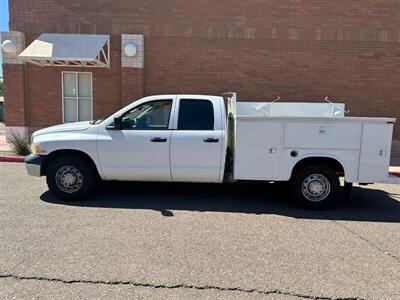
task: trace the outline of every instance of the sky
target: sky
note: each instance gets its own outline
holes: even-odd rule
[[[0,31],[8,31],[8,0],[0,0]],[[3,75],[2,68],[0,68],[0,77],[4,76]],[[0,55],[0,64],[2,64],[2,55]]]

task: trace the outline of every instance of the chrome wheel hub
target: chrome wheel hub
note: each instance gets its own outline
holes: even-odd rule
[[[305,198],[313,202],[319,202],[327,198],[330,193],[331,189],[331,185],[328,179],[328,178],[321,174],[314,174],[305,178],[302,184],[302,193]]]
[[[74,193],[78,191],[82,188],[83,182],[83,176],[80,171],[76,168],[72,166],[62,166],[57,172],[55,176],[56,183],[59,188],[64,192],[69,193]]]

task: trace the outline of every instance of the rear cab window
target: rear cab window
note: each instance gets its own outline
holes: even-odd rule
[[[212,102],[208,100],[186,99],[181,99],[179,103],[178,126],[177,130],[214,130],[214,108]]]

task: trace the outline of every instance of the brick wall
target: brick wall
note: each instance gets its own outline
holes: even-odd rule
[[[282,99],[294,101],[319,101],[325,96],[329,96],[332,100],[345,101],[353,116],[392,116],[400,118],[400,55],[399,2],[392,0],[383,1],[365,0],[361,2],[349,1],[316,0],[278,1],[256,0],[249,1],[233,0],[228,2],[211,0],[196,1],[178,0],[121,1],[101,0],[96,1],[14,0],[10,1],[10,28],[34,36],[44,32],[87,33],[102,33],[113,34],[111,70],[94,70],[94,112],[96,116],[111,113],[131,99],[145,95],[164,93],[193,93],[216,94],[227,91],[238,91],[240,99],[255,100],[270,100],[279,95]],[[32,111],[31,126],[44,126],[47,114],[40,110],[46,97],[60,100],[61,69],[43,68],[28,66],[29,88],[29,104]],[[120,68],[120,50],[119,37],[120,33],[141,33],[145,35],[145,73]],[[58,101],[57,106],[50,111],[58,114],[61,107]],[[400,140],[400,129],[396,125],[395,137]]]
[[[24,66],[19,64],[15,64],[13,65],[9,64],[7,65],[3,65],[4,87],[4,93],[7,99],[6,104],[4,107],[4,116],[7,126],[19,127],[23,127],[27,126],[26,115],[26,105],[25,98],[26,100],[25,89],[25,73]]]

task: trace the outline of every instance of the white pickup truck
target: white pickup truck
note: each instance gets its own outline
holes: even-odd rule
[[[236,94],[232,93],[224,96],[184,95],[166,95],[146,97],[131,104],[107,118],[100,120],[59,125],[36,131],[32,137],[32,155],[26,159],[26,168],[31,176],[46,176],[50,191],[56,196],[65,200],[80,199],[94,189],[96,180],[186,182],[220,183],[246,180],[257,181],[290,181],[292,199],[305,206],[318,209],[330,206],[341,198],[340,177],[344,177],[345,187],[355,183],[400,183],[400,178],[388,174],[394,118],[369,118],[345,117],[344,104],[324,103],[298,103],[236,102]]]

